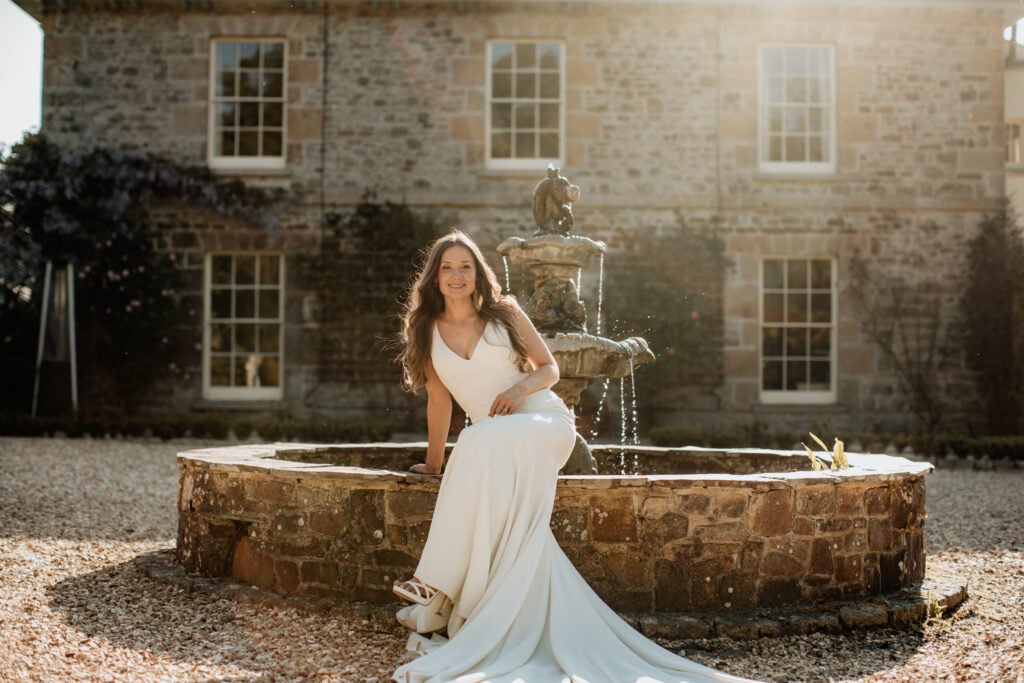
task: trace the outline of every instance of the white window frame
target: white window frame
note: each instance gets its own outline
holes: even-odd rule
[[[1016,170],[1024,169],[1024,119],[1007,119],[1005,122],[1006,129],[1005,133],[1006,137],[1006,152],[1008,157],[1006,160],[1006,167]],[[1016,140],[1015,159],[1011,151],[1011,126],[1016,126],[1018,135]]]
[[[566,77],[567,69],[565,44],[563,40],[543,38],[495,38],[487,41],[485,47],[486,52],[485,115],[485,168],[492,170],[506,170],[510,171],[541,170],[552,164],[560,167],[564,165],[566,144]],[[543,157],[525,159],[517,158],[492,158],[491,138],[492,120],[492,45],[497,44],[522,44],[524,43],[536,44],[545,43],[557,44],[559,48],[560,71],[559,76],[560,87],[559,102],[559,154],[557,158]]]
[[[278,252],[231,251],[207,252],[204,257],[202,370],[203,398],[207,400],[280,400],[283,396],[283,389],[285,378],[285,334],[285,262],[284,255]],[[211,386],[211,326],[212,262],[213,256],[235,256],[254,256],[258,259],[262,256],[274,256],[278,258],[279,283],[278,322],[280,326],[278,345],[278,387],[237,387]],[[234,323],[239,321],[233,317],[230,322]],[[254,321],[271,319],[254,318]]]
[[[209,85],[207,101],[208,111],[207,162],[210,169],[231,171],[264,170],[278,170],[286,168],[288,137],[288,72],[289,66],[288,41],[285,36],[225,36],[213,36],[210,41],[209,56]],[[216,50],[217,44],[223,42],[241,43],[246,42],[270,43],[275,42],[283,43],[282,84],[282,124],[281,131],[282,139],[280,156],[220,156],[215,154],[216,145],[218,108],[218,102],[216,93],[217,77]]]
[[[758,47],[757,117],[759,170],[764,173],[775,174],[831,175],[836,173],[837,143],[837,89],[835,47],[831,44],[815,43],[762,43]],[[765,82],[764,62],[766,49],[795,47],[812,48],[827,48],[829,63],[830,91],[829,103],[830,113],[828,118],[830,133],[827,148],[830,160],[826,162],[783,162],[767,160],[769,137],[766,121],[766,110],[768,106],[763,97]]]
[[[786,405],[820,405],[835,404],[837,400],[838,372],[838,287],[837,259],[830,255],[799,256],[778,254],[762,256],[759,262],[758,273],[758,327],[757,334],[758,364],[758,385],[761,404]],[[764,263],[768,260],[828,260],[831,264],[831,327],[829,360],[830,364],[830,390],[764,390],[764,365],[763,330],[766,325],[764,318]],[[786,328],[788,324],[774,321],[770,325]],[[808,323],[807,326],[821,326]]]

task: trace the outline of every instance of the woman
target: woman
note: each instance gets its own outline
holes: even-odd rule
[[[558,472],[568,458],[575,442],[574,417],[550,388],[560,379],[557,364],[532,323],[511,297],[503,296],[496,278],[472,239],[455,230],[434,242],[407,303],[402,333],[404,380],[410,390],[427,389],[428,448],[425,462],[410,468],[420,474],[439,474],[454,398],[474,423],[461,432],[444,472],[428,537],[417,570],[409,580],[395,583],[394,592],[412,604],[399,612],[399,621],[420,634],[446,629],[451,640],[411,635],[410,649],[424,654],[398,668],[392,679],[401,683],[446,682],[599,683],[745,681],[671,654],[630,628],[588,586],[558,546],[549,528]]]

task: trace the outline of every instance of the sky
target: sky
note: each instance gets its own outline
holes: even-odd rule
[[[42,31],[37,22],[9,0],[0,0],[0,149],[7,150],[14,143],[20,140],[26,130],[38,131],[40,120],[42,69]]]

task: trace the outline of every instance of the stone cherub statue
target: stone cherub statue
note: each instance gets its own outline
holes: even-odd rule
[[[536,234],[557,234],[568,235],[573,227],[572,205],[580,198],[580,187],[572,184],[560,174],[560,169],[549,164],[546,178],[539,183],[534,190],[533,213],[538,229]]]

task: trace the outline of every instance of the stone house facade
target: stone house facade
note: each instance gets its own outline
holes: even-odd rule
[[[329,220],[359,203],[367,187],[416,211],[437,210],[477,238],[489,256],[504,237],[530,233],[530,193],[550,162],[584,190],[575,214],[582,233],[607,242],[609,266],[651,240],[683,233],[716,239],[726,263],[711,301],[717,309],[712,370],[664,399],[649,420],[661,424],[768,423],[781,426],[909,430],[911,418],[898,373],[872,336],[873,305],[899,291],[918,328],[931,314],[956,337],[956,311],[964,277],[965,245],[1006,194],[1003,29],[1023,14],[1014,2],[965,0],[549,2],[170,1],[16,0],[41,22],[45,33],[43,131],[56,139],[144,149],[260,186],[288,188],[298,198],[273,232],[176,206],[162,213],[161,228],[189,280],[181,304],[197,313],[191,328],[200,351],[186,361],[194,380],[175,384],[157,402],[173,409],[240,408],[343,415],[391,413],[415,421],[421,401],[402,396],[394,374],[324,373],[317,294],[292,268],[295,255],[317,251]],[[935,372],[958,428],[974,411],[973,378],[956,343]],[[344,368],[377,362],[339,345],[334,360]],[[593,293],[597,274],[587,272],[583,287]],[[628,304],[630,285],[617,295]]]

